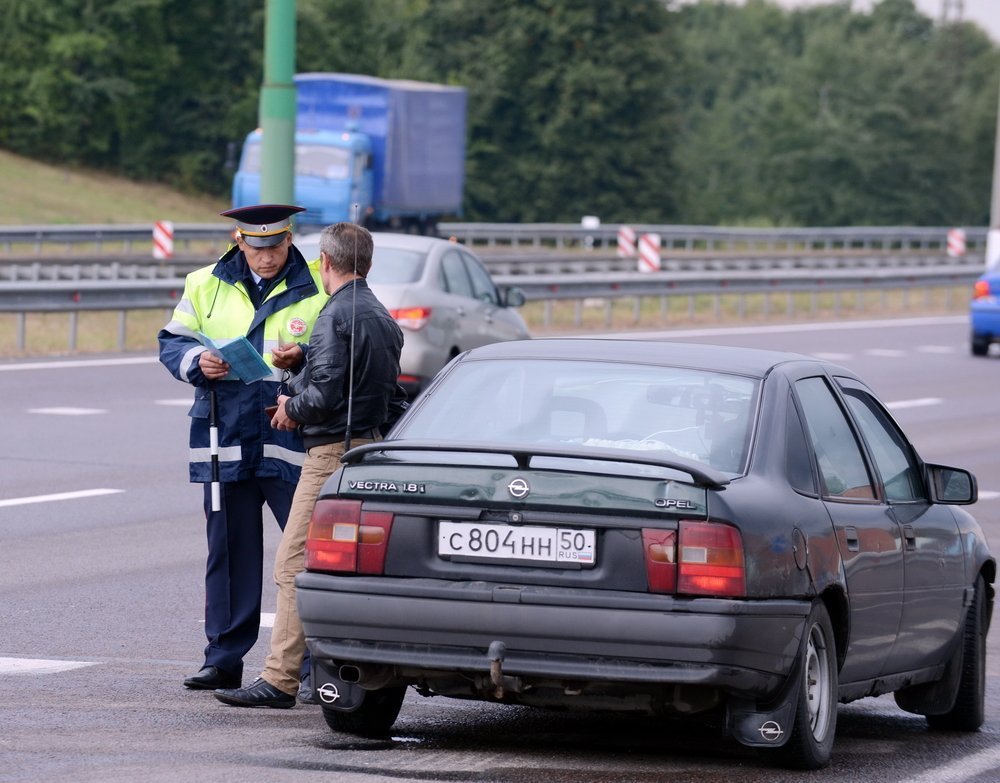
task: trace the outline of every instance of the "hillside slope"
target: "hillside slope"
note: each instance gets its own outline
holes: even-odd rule
[[[154,220],[171,220],[175,222],[219,222],[219,212],[229,207],[228,200],[185,195],[161,185],[137,183],[97,172],[65,168],[39,162],[0,150],[0,224],[14,225],[85,224],[120,224],[148,222]]]

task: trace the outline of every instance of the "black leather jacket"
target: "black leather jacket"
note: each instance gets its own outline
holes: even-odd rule
[[[300,372],[291,379],[288,388],[292,398],[286,402],[286,413],[301,425],[300,430],[306,448],[343,440],[347,426],[349,373],[353,310],[354,378],[351,430],[351,438],[372,438],[384,433],[405,408],[406,393],[398,383],[399,359],[403,341],[401,329],[371,291],[365,280],[360,278],[342,286],[333,293],[319,314],[312,331],[305,363]]]

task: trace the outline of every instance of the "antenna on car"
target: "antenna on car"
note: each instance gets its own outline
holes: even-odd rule
[[[352,309],[350,343],[349,349],[350,353],[349,363],[347,419],[345,429],[344,452],[349,451],[351,442],[351,427],[353,407],[354,377],[355,314],[356,306],[357,262],[357,234],[355,230],[354,255],[354,277],[352,281]],[[354,223],[358,226],[359,210],[359,203],[353,203]]]

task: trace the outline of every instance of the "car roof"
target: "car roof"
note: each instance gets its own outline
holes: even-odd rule
[[[801,354],[739,347],[651,340],[584,338],[566,338],[537,339],[496,343],[473,349],[465,354],[465,359],[530,359],[628,362],[690,367],[714,371],[733,373],[762,378],[777,366],[793,362],[806,362],[828,366],[828,362]]]
[[[414,251],[425,253],[429,252],[434,246],[448,244],[457,245],[461,244],[430,236],[404,234],[389,232],[373,232],[372,235],[375,246]],[[303,246],[318,245],[321,232],[297,235],[293,241],[297,246],[300,242]]]

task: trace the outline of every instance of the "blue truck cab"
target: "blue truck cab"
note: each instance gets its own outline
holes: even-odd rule
[[[303,73],[295,76],[296,113],[294,201],[307,209],[296,220],[297,226],[324,226],[337,221],[356,220],[370,228],[435,233],[437,220],[444,216],[460,216],[464,178],[465,132],[467,94],[465,88],[407,80],[390,80],[364,75],[333,73]],[[261,130],[257,130],[246,136],[239,168],[233,180],[233,207],[260,204]]]
[[[353,205],[358,204],[361,210],[372,203],[371,141],[366,135],[350,130],[340,131],[297,131],[295,137],[295,172],[294,177],[295,203],[306,207],[306,211],[296,217],[296,225],[324,226],[337,222],[354,220]],[[262,132],[259,128],[246,136],[239,167],[233,179],[233,206],[246,206],[260,203],[261,151]]]

